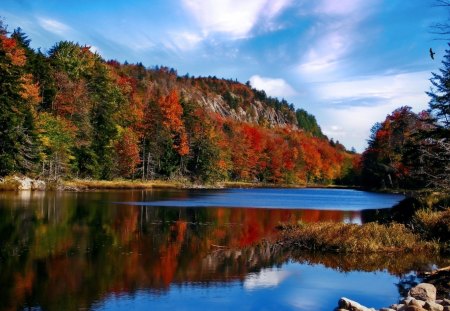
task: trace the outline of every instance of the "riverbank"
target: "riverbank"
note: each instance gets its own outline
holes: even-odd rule
[[[34,179],[24,176],[8,176],[0,180],[0,191],[35,190],[89,191],[92,190],[120,190],[127,189],[131,190],[136,189],[168,188],[169,189],[212,189],[235,188],[312,188],[349,189],[361,189],[357,187],[353,187],[327,184],[281,184],[257,182],[231,181],[225,181],[203,184],[191,181],[187,179],[159,180],[151,180],[147,181],[137,180],[126,180],[122,179],[114,180],[70,179],[68,180],[46,181],[38,179]],[[34,184],[39,184],[39,187],[35,187]]]

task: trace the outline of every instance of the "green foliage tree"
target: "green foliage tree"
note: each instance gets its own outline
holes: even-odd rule
[[[324,138],[325,136],[322,132],[320,127],[317,123],[316,118],[303,109],[297,109],[296,112],[296,117],[298,124],[298,126],[307,132],[311,133],[314,137]]]
[[[38,115],[37,125],[38,129],[38,135],[41,145],[40,162],[41,160],[41,174],[46,177],[57,179],[62,176],[70,175],[71,170],[71,166],[75,158],[72,153],[72,147],[74,143],[74,133],[70,131],[64,119],[56,117],[49,113],[43,112]]]

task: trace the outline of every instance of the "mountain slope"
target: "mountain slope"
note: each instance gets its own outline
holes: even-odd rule
[[[2,132],[2,146],[0,156],[8,160],[0,169],[2,175],[19,172],[37,174],[49,178],[69,177],[73,176],[108,179],[117,177],[170,178],[181,176],[200,181],[237,180],[303,184],[313,182],[329,182],[341,178],[351,170],[356,156],[346,152],[342,145],[331,143],[322,133],[314,118],[303,110],[295,112],[292,104],[269,97],[262,91],[252,89],[250,85],[214,77],[200,77],[178,76],[175,70],[164,67],[145,68],[142,64],[121,64],[116,61],[104,61],[100,55],[92,53],[88,47],[65,41],[58,42],[46,55],[31,49],[26,34],[15,32],[11,38],[4,31],[0,38],[0,68],[6,68],[3,83],[15,82],[18,88],[7,94],[10,116],[18,118],[19,125],[8,130],[24,138],[17,144]]]

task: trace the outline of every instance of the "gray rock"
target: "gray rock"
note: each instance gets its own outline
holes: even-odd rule
[[[31,179],[27,177],[23,177],[13,176],[13,180],[18,183],[18,190],[31,190],[32,179],[31,181]]]
[[[432,301],[427,301],[424,306],[424,309],[431,311],[443,311],[444,309],[444,307],[443,306]]]
[[[353,311],[371,311],[374,309],[370,309],[356,302],[344,297],[343,297],[339,300],[338,304],[339,308],[341,308]]]
[[[389,308],[382,308],[378,311],[397,311],[395,309]]]
[[[406,305],[404,304],[392,304],[390,307],[390,308],[395,310],[399,310]]]
[[[434,285],[427,283],[421,283],[416,286],[410,290],[408,295],[413,297],[419,300],[428,301],[432,301],[433,303],[436,299],[436,288]]]

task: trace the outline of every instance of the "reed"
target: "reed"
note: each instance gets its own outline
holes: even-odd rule
[[[402,224],[394,223],[387,225],[383,225],[375,223],[368,223],[363,225],[325,222],[302,224],[296,225],[283,225],[279,226],[280,232],[279,241],[284,247],[298,249],[305,249],[315,251],[321,251],[341,253],[360,253],[430,251],[436,252],[440,249],[437,242],[423,240],[420,235],[413,232]]]

